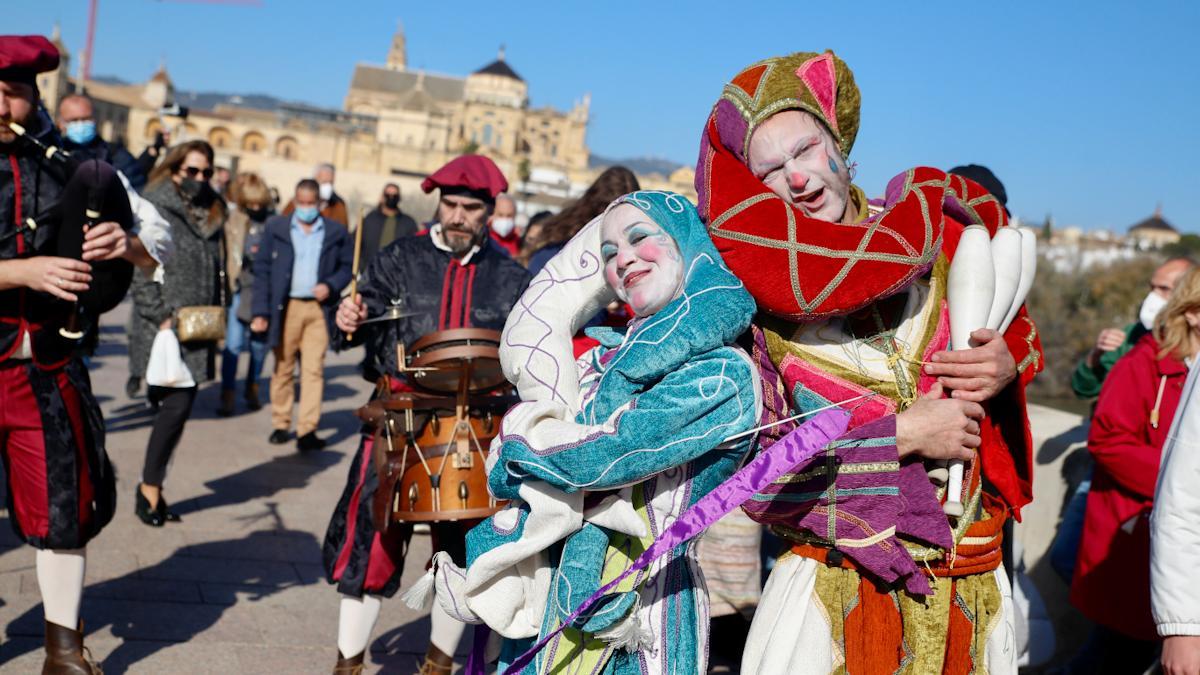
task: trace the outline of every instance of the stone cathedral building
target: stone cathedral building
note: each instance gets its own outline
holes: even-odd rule
[[[455,156],[470,151],[488,155],[504,170],[527,213],[545,207],[553,209],[582,192],[600,171],[590,166],[586,139],[590,99],[585,92],[569,111],[530,106],[529,85],[499,52],[495,60],[462,77],[409,68],[403,28],[395,32],[383,64],[356,64],[341,111],[298,104],[280,104],[268,109],[237,98],[193,107],[186,118],[162,112],[165,107],[190,100],[179,99],[165,63],[145,82],[130,85],[91,80],[83,87],[95,101],[99,131],[106,139],[121,138],[135,155],[153,141],[156,132],[169,129],[173,143],[196,138],[207,140],[216,150],[217,164],[237,170],[259,172],[286,195],[298,179],[310,176],[314,165],[325,161],[338,167],[337,190],[352,204],[373,204],[386,180],[399,182],[409,205],[422,201],[417,185],[427,175]],[[64,59],[59,71],[45,74],[39,84],[47,107],[52,111],[61,95],[79,89],[81,83],[68,75],[69,53],[55,29],[54,37]],[[675,190],[693,196],[690,168],[681,168],[670,176],[643,176],[643,187]]]
[[[586,144],[589,98],[586,94],[566,113],[548,107],[530,108],[527,82],[505,61],[502,48],[496,60],[465,77],[449,76],[408,69],[404,33],[400,29],[394,37],[385,65],[357,64],[344,105],[345,112],[377,119],[376,138],[380,142],[418,152],[433,152],[440,156],[476,147],[494,159],[571,171],[587,169],[589,152]]]

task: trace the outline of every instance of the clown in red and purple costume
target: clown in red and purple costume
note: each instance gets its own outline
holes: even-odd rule
[[[951,673],[1016,671],[1010,591],[1001,561],[1002,525],[1031,499],[1031,444],[1023,388],[1043,366],[1036,329],[1022,308],[1006,333],[976,331],[976,348],[950,353],[946,290],[949,265],[965,225],[985,225],[992,233],[1008,224],[1002,205],[977,184],[930,168],[912,168],[889,181],[882,207],[872,206],[851,179],[847,159],[858,129],[861,97],[848,66],[829,51],[772,58],[747,66],[727,84],[704,129],[696,181],[702,215],[719,252],[756,298],[761,313],[753,326],[754,357],[765,380],[765,423],[856,397],[850,432],[814,460],[793,470],[745,505],[745,511],[789,540],[791,546],[773,570],[746,645],[743,673]],[[967,459],[963,517],[944,515],[946,460]],[[785,423],[769,430],[764,448],[791,428]]]

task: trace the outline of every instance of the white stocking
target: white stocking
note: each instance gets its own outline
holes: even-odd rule
[[[381,608],[381,597],[374,595],[365,595],[361,598],[343,596],[340,605],[337,647],[343,657],[350,658],[365,652],[372,632],[377,621]]]
[[[431,611],[431,629],[430,642],[442,652],[452,657],[455,653],[467,625],[449,616],[442,608],[439,602],[434,602]]]
[[[50,622],[75,631],[79,624],[79,617],[86,565],[86,549],[38,550],[36,556],[36,569],[38,582],[42,597],[45,619]]]

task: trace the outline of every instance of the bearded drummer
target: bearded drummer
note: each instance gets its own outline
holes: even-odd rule
[[[435,222],[427,233],[399,239],[378,254],[361,275],[357,295],[343,299],[336,318],[341,348],[365,343],[370,364],[379,372],[399,376],[397,345],[408,345],[434,331],[468,328],[501,330],[509,313],[530,280],[527,272],[488,240],[487,226],[497,195],[507,190],[507,180],[492,160],[478,155],[463,155],[448,163],[421,183],[424,192],[440,191]],[[337,664],[334,673],[362,673],[365,651],[384,597],[392,597],[399,588],[406,550],[413,531],[410,523],[396,523],[380,534],[372,525],[371,504],[379,480],[371,468],[372,436],[364,435],[348,476],[346,487],[335,509],[324,541],[324,561],[328,579],[341,593]],[[421,674],[451,673],[453,656],[465,627],[435,606],[431,618],[431,637]],[[460,566],[465,564],[465,534],[477,521],[431,523],[432,550],[448,552]],[[399,320],[366,323],[369,318],[380,317],[391,311],[405,315]],[[395,379],[394,387],[407,387],[403,379]]]

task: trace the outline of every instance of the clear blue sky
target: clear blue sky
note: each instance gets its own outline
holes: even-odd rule
[[[982,6],[961,2],[674,2],[650,3],[508,2],[425,2],[262,0],[260,7],[150,0],[100,0],[93,72],[142,82],[164,58],[178,88],[268,94],[340,108],[356,61],[382,63],[398,19],[404,22],[411,66],[464,75],[494,59],[499,43],[507,46],[507,61],[529,82],[532,104],[566,108],[586,91],[592,93],[591,150],[606,157],[657,156],[694,163],[702,123],[725,82],[741,67],[767,55],[832,48],[849,63],[863,92],[862,126],[851,160],[858,163],[858,182],[871,194],[880,192],[890,176],[918,163],[945,168],[968,161],[989,165],[1005,183],[1013,213],[1038,221],[1051,212],[1058,223],[1121,229],[1147,216],[1162,202],[1165,217],[1183,231],[1200,232],[1200,53],[1195,32],[1200,25],[1200,2],[1002,2]],[[87,0],[6,1],[4,32],[48,34],[57,20],[73,54],[83,49]]]

